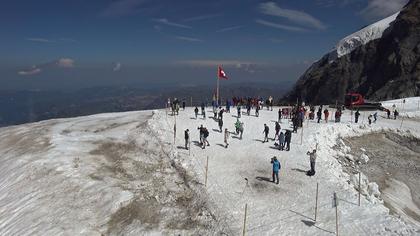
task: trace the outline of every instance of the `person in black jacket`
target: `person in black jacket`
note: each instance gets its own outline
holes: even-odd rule
[[[285,136],[286,150],[286,151],[290,151],[290,146],[291,138],[292,134],[290,130],[286,130]]]
[[[265,135],[263,143],[268,142],[269,127],[265,124],[264,123],[264,128],[263,132]]]

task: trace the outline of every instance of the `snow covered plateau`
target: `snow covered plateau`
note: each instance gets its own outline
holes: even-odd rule
[[[278,106],[272,111],[261,109],[259,117],[242,115],[245,130],[241,141],[233,132],[236,119],[236,109],[224,115],[224,126],[232,132],[228,149],[223,146],[223,134],[218,131],[218,124],[212,117],[211,107],[207,109],[208,118],[204,120],[201,114],[196,120],[192,107],[187,108],[177,116],[172,116],[165,109],[119,113],[101,114],[83,117],[50,120],[0,129],[0,235],[241,235],[244,229],[245,204],[247,208],[245,227],[245,235],[334,235],[336,231],[336,210],[332,205],[332,197],[335,192],[338,198],[338,227],[340,235],[420,235],[419,224],[388,208],[376,183],[369,182],[367,173],[363,173],[361,206],[358,206],[358,182],[355,176],[346,171],[339,158],[349,146],[341,143],[341,149],[336,148],[340,138],[355,137],[385,130],[420,139],[420,97],[383,102],[384,106],[391,109],[395,106],[401,112],[398,119],[386,119],[384,112],[379,112],[379,120],[369,126],[367,119],[370,111],[363,111],[359,123],[355,124],[351,119],[351,111],[345,111],[340,123],[306,120],[302,129],[292,135],[291,151],[279,151],[274,145],[274,123],[277,119]],[[419,192],[419,187],[410,190],[408,185],[394,181],[394,191],[387,195],[398,205],[405,204],[414,212],[418,212],[419,207],[410,195],[400,193]],[[271,168],[270,159],[275,155],[281,162],[279,185],[271,182]],[[316,148],[318,154],[315,177],[308,177],[305,172],[309,169],[309,159],[306,152]],[[204,149],[198,146],[199,135],[197,128],[202,124],[208,128],[210,145]],[[191,150],[184,149],[184,129],[190,129]],[[263,143],[263,123],[270,126],[269,142]],[[359,156],[361,166],[372,161],[372,156]],[[290,120],[282,119],[281,123],[282,129],[290,129]],[[317,184],[319,191],[316,221],[314,221]],[[174,143],[174,126],[176,122],[176,135]]]

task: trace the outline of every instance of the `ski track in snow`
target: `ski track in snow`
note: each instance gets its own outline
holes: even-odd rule
[[[362,112],[359,125],[350,122],[350,111],[345,111],[341,123],[305,121],[303,131],[303,139],[301,144],[301,129],[292,135],[291,151],[274,150],[274,141],[262,144],[264,122],[270,127],[270,138],[274,137],[274,123],[277,119],[277,107],[273,111],[261,110],[260,117],[241,115],[245,126],[243,140],[238,140],[233,133],[229,139],[229,148],[223,148],[223,134],[212,130],[218,128],[217,122],[211,118],[195,120],[192,107],[176,116],[167,115],[165,110],[102,114],[68,119],[58,119],[0,129],[0,235],[90,235],[113,234],[107,226],[112,215],[131,203],[135,198],[147,193],[137,192],[136,187],[145,184],[122,176],[102,176],[98,169],[107,161],[92,153],[102,142],[126,143],[132,141],[148,152],[133,151],[132,157],[147,163],[155,163],[155,155],[165,155],[181,165],[194,179],[202,184],[202,191],[196,196],[208,202],[210,210],[216,218],[211,227],[194,231],[174,231],[183,234],[199,233],[209,235],[221,232],[231,235],[238,235],[242,233],[245,203],[248,205],[247,226],[247,235],[335,235],[335,210],[332,206],[332,194],[336,192],[340,201],[339,207],[340,235],[417,235],[420,229],[390,214],[381,201],[363,197],[361,207],[357,206],[358,198],[357,192],[335,157],[337,151],[333,149],[338,137],[357,136],[383,129],[388,129],[420,137],[419,108],[420,97],[406,99],[405,105],[399,100],[385,102],[384,106],[391,108],[395,103],[401,115],[410,119],[387,120],[381,111],[377,123],[370,126],[366,123],[369,112]],[[169,234],[168,229],[158,228],[150,229],[142,221],[132,221],[119,232],[126,235],[153,234]],[[307,177],[304,172],[309,169],[309,159],[305,152],[314,148],[318,142],[318,155],[315,177]],[[193,142],[200,140],[197,128],[201,123],[210,130],[209,142],[211,146],[203,150]],[[282,164],[279,185],[271,183],[271,168],[270,159],[276,155]],[[233,107],[232,113],[224,113],[224,126],[233,132],[236,112]],[[320,183],[317,222],[313,225],[316,183]],[[191,152],[179,147],[184,146],[183,131],[190,128]],[[172,186],[167,178],[173,178],[169,167],[157,178],[164,178],[168,186]],[[207,187],[203,187],[207,155],[209,159]],[[177,140],[173,146],[173,127],[176,118]],[[283,119],[281,125],[283,129],[290,128],[289,122]],[[211,108],[207,108],[207,115],[212,117]],[[174,187],[168,187],[175,191],[181,191]],[[146,130],[153,130],[153,136]],[[162,221],[171,220],[167,216]]]

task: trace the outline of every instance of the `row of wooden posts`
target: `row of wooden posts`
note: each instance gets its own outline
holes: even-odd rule
[[[334,191],[333,198],[333,205],[335,209],[336,215],[336,235],[338,236],[339,234],[339,228],[338,207],[338,201],[339,201],[336,193]],[[315,207],[314,220],[316,223],[317,219],[318,203],[319,183],[317,183],[316,192],[315,203]],[[247,217],[248,205],[246,202],[245,206],[244,215],[243,226],[242,235],[245,236],[246,234],[246,227]],[[358,180],[358,206],[362,205],[361,204],[361,174],[359,171],[358,175],[359,179]],[[208,174],[209,160],[209,156],[207,156],[205,170],[205,182],[204,184],[207,188]],[[176,142],[176,115],[174,115],[174,146]],[[301,136],[301,146],[303,143],[303,127],[302,125]],[[191,155],[191,142],[189,139],[189,155]],[[191,106],[192,104],[192,96],[191,98]],[[401,121],[401,125],[402,127],[402,123]]]

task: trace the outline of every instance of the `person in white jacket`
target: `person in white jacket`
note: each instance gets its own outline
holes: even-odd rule
[[[225,148],[227,148],[229,144],[228,145],[228,141],[230,134],[227,128],[225,128],[224,134],[224,138]]]

